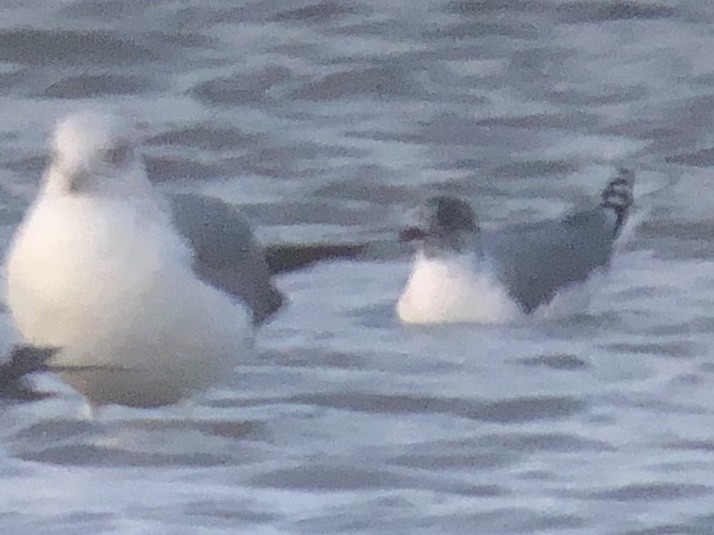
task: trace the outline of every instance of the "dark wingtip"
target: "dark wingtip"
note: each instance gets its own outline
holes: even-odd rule
[[[617,218],[614,233],[615,237],[617,237],[627,217],[629,211],[634,201],[633,194],[635,175],[634,171],[625,167],[620,167],[617,171],[617,176],[608,182],[601,194],[601,201],[600,206],[614,212]]]
[[[30,374],[48,370],[47,361],[57,352],[59,348],[47,347],[38,347],[27,345],[13,346],[8,360],[0,365],[0,398],[27,401],[36,400],[46,398],[49,394],[35,391],[26,384],[26,377]]]
[[[362,244],[315,244],[311,245],[299,244],[280,244],[264,247],[264,254],[265,260],[271,273],[276,274],[298,270],[318,262],[343,259],[357,259],[364,252],[367,246]]]

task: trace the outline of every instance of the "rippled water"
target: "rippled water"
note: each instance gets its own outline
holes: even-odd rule
[[[714,361],[714,255],[711,172],[714,161],[714,5],[706,1],[404,0],[205,2],[118,0],[6,1],[0,21],[0,141],[0,219],[4,244],[34,192],[47,156],[46,139],[57,116],[94,102],[114,104],[143,123],[148,171],[162,189],[208,192],[240,205],[265,242],[372,241],[382,245],[369,261],[331,263],[280,278],[291,305],[258,334],[259,353],[238,369],[232,387],[210,392],[192,406],[146,411],[110,408],[95,422],[82,417],[82,400],[52,377],[38,377],[38,385],[58,394],[40,402],[2,405],[0,413],[0,532],[9,534],[44,533],[476,534],[539,533],[656,535],[714,533]],[[637,171],[636,213],[607,278],[581,313],[498,326],[405,327],[398,323],[392,310],[407,276],[410,258],[394,240],[405,209],[436,191],[469,197],[484,226],[554,216],[597,195],[615,165],[628,165]],[[2,316],[2,345],[15,341],[6,316]]]

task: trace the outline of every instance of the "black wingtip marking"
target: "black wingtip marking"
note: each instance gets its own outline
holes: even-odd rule
[[[630,208],[633,203],[633,191],[635,175],[631,169],[625,168],[619,168],[617,176],[608,183],[602,192],[600,206],[614,211],[616,218],[614,235],[617,236],[625,222]]]
[[[8,360],[0,365],[0,398],[25,401],[31,401],[46,398],[49,394],[33,390],[26,382],[27,376],[33,373],[45,371],[49,369],[47,362],[59,349],[48,347],[37,347],[29,345],[18,345],[13,347]]]
[[[359,258],[366,248],[363,244],[322,244],[308,245],[282,244],[264,247],[264,257],[271,273],[276,274],[298,270],[318,262],[343,259],[352,259]]]

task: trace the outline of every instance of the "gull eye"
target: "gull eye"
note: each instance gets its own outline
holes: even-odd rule
[[[124,143],[106,150],[103,156],[104,161],[109,164],[117,167],[125,165],[129,160],[132,154],[132,149],[129,143]]]

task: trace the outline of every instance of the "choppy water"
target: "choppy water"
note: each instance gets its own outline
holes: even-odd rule
[[[0,219],[4,244],[34,192],[46,157],[46,139],[56,117],[92,102],[113,104],[140,119],[146,132],[148,169],[162,189],[204,191],[241,205],[264,241],[383,240],[385,254],[367,262],[332,263],[279,279],[291,305],[259,333],[258,355],[239,368],[232,387],[210,393],[191,409],[107,410],[96,423],[81,417],[82,400],[49,376],[37,381],[60,395],[40,402],[0,406],[0,532],[10,534],[152,533],[367,534],[714,534],[714,255],[711,172],[714,161],[714,5],[706,1],[404,0],[205,2],[118,0],[4,2],[0,22]],[[459,193],[472,201],[484,226],[553,216],[597,194],[617,164],[637,170],[637,213],[605,283],[582,314],[499,326],[404,327],[395,319],[393,307],[407,276],[409,259],[392,246],[404,210],[433,192]],[[2,344],[15,341],[4,315]]]

